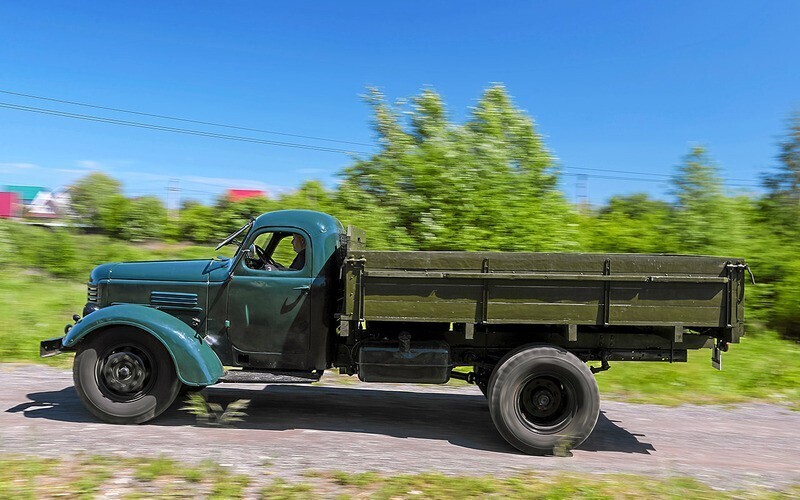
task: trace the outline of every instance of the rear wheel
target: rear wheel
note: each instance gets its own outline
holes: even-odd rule
[[[599,391],[595,378],[586,364],[569,352],[554,346],[537,346],[522,349],[511,353],[498,365],[489,382],[488,397],[491,416],[500,434],[512,445],[523,452],[531,454],[550,454],[568,450],[582,443],[594,429],[599,415]]]
[[[73,367],[73,378],[77,392],[89,411],[97,417],[107,422],[121,424],[138,424],[153,419],[169,407],[176,397],[181,385],[170,356],[165,347],[153,336],[143,331],[132,328],[116,328],[100,333],[83,342],[76,355]]]

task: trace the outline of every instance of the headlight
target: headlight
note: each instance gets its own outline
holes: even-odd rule
[[[89,302],[89,303],[85,304],[85,305],[82,312],[82,317],[86,317],[87,316],[93,312],[100,309],[100,307],[98,304]]]

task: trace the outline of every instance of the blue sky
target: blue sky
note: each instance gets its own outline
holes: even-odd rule
[[[453,120],[461,123],[486,86],[500,81],[535,121],[565,172],[561,187],[569,199],[575,200],[576,173],[588,174],[586,191],[592,203],[602,203],[612,195],[644,192],[666,199],[669,187],[663,183],[601,178],[635,176],[583,169],[619,170],[669,175],[692,144],[706,144],[732,189],[758,190],[760,174],[775,166],[776,143],[785,130],[787,116],[800,105],[800,2],[503,2],[316,2],[272,4],[265,2],[7,2],[0,12],[0,90],[302,135],[374,144],[369,111],[360,97],[368,86],[379,86],[390,99],[409,97],[428,85],[442,93]],[[129,195],[150,194],[165,195],[169,178],[179,178],[182,197],[209,200],[228,187],[259,187],[277,193],[314,177],[335,186],[337,173],[353,160],[343,154],[246,143],[103,124],[0,108],[0,184],[37,184],[56,189],[97,168],[122,180]],[[373,148],[171,122],[0,94],[0,102],[222,133],[370,152]]]

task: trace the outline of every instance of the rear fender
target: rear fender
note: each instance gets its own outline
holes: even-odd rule
[[[183,383],[192,386],[202,386],[215,384],[224,371],[222,364],[214,352],[190,326],[173,316],[154,308],[133,304],[120,304],[99,309],[80,320],[67,333],[63,340],[63,348],[71,348],[92,332],[102,335],[104,330],[114,326],[128,326],[137,328],[154,336],[164,345],[172,358],[179,378]]]

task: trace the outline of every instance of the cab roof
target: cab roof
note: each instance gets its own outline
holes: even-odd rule
[[[339,220],[332,216],[321,212],[309,210],[280,210],[271,212],[265,213],[256,218],[253,225],[253,229],[278,226],[289,227],[295,227],[303,229],[309,233],[312,237],[316,234],[339,232],[343,232],[343,227]]]

